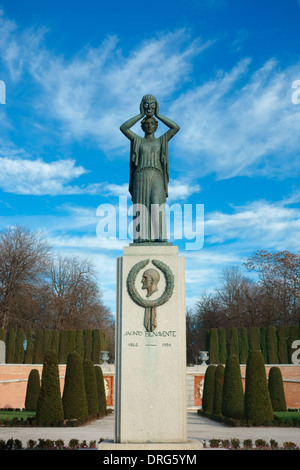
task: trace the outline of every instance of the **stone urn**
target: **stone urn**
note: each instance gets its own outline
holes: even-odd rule
[[[100,360],[102,361],[102,365],[104,365],[108,364],[109,356],[109,352],[107,351],[101,351],[100,356]]]
[[[206,365],[206,361],[209,359],[208,352],[209,351],[200,351],[198,356],[201,362],[201,365]]]

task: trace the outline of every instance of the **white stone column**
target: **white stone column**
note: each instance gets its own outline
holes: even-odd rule
[[[169,245],[157,246],[151,245],[123,247],[123,256],[117,259],[117,305],[116,328],[115,425],[115,443],[175,443],[187,441],[186,392],[186,352],[185,273],[184,258],[178,255],[178,247]],[[156,307],[156,324],[151,331],[147,331],[144,321],[146,309],[136,303],[137,297],[145,301],[169,298],[166,302]],[[142,276],[147,269],[154,269],[161,275],[155,293],[142,289]],[[128,276],[132,286],[128,288]],[[145,267],[138,264],[144,260]],[[132,270],[135,266],[134,276]],[[160,263],[158,268],[156,261]]]

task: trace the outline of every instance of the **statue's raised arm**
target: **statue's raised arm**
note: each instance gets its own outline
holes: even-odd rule
[[[166,241],[166,233],[165,202],[168,195],[169,169],[168,146],[169,140],[181,129],[175,122],[159,113],[159,106],[156,98],[152,95],[145,95],[140,104],[140,113],[123,123],[120,127],[121,132],[131,141],[130,162],[130,172],[129,191],[132,197],[133,204],[138,204],[143,206],[147,213],[147,222],[145,219],[144,224],[147,228],[139,236],[135,242]],[[170,129],[158,138],[154,137],[158,124],[157,118]],[[142,118],[141,125],[144,134],[144,138],[139,136],[130,129]],[[161,208],[156,216],[157,207]]]

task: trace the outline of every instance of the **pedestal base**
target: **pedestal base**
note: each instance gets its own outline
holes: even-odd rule
[[[117,304],[116,327],[116,382],[115,405],[115,442],[133,445],[148,443],[177,443],[181,445],[187,441],[186,428],[187,424],[186,407],[186,336],[185,313],[185,277],[184,258],[178,255],[178,246],[157,246],[152,244],[144,246],[130,246],[123,249],[123,257],[117,259]],[[149,268],[159,274],[159,279],[156,292],[148,291],[142,282],[143,276]],[[148,301],[157,301],[157,299],[168,299],[158,305],[155,312],[144,307]],[[152,322],[154,314],[156,321],[154,327]],[[136,301],[142,298],[142,306]]]

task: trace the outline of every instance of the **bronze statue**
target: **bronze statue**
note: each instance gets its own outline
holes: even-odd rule
[[[181,129],[178,125],[170,119],[163,116],[159,113],[159,105],[156,99],[153,95],[145,95],[140,104],[140,113],[128,120],[119,127],[122,132],[131,142],[129,190],[133,203],[138,212],[133,217],[139,216],[139,236],[134,237],[134,242],[167,242],[166,227],[165,202],[168,195],[169,170],[168,149],[168,141]],[[158,125],[157,118],[170,129],[158,138],[154,135]],[[143,118],[141,125],[145,137],[140,137],[131,130],[131,127]]]

